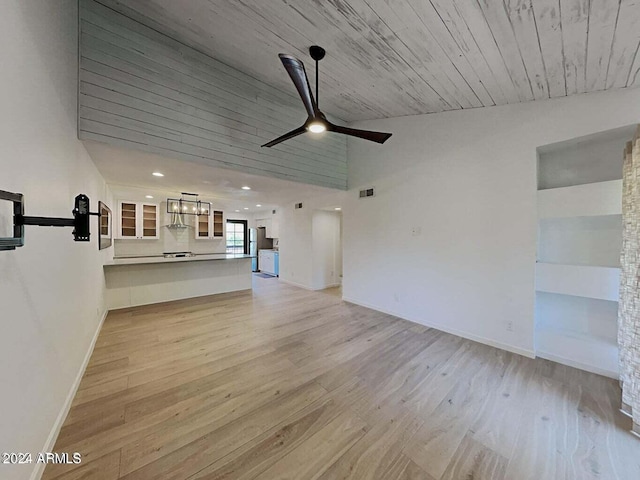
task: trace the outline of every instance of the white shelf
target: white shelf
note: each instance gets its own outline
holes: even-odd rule
[[[618,302],[620,275],[620,268],[608,267],[553,264],[549,263],[536,263],[536,291],[577,296]]]
[[[622,244],[622,215],[607,215],[601,216],[550,218],[539,220],[537,262],[573,265],[620,267],[620,255]]]
[[[536,334],[536,355],[543,358],[570,366],[613,378],[618,378],[618,348],[614,341],[571,331],[549,328],[547,329],[537,329]]]
[[[538,219],[551,218],[613,215],[620,215],[622,211],[622,180],[609,181],[543,190],[538,190]]]
[[[536,292],[536,306],[535,310],[536,328],[545,329],[550,328],[558,330],[568,330],[605,338],[615,341],[617,337],[618,302],[568,295],[540,292]]]

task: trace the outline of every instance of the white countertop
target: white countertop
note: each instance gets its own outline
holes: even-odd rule
[[[166,258],[162,255],[142,256],[127,256],[115,257],[110,261],[106,262],[103,266],[133,265],[142,264],[154,264],[175,263],[199,261],[209,261],[230,260],[247,259],[254,258],[250,255],[238,254],[227,254],[222,253],[218,254],[203,254],[190,257],[182,257]]]

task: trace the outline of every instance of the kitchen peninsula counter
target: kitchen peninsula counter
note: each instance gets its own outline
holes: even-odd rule
[[[254,257],[250,255],[238,254],[226,254],[220,253],[218,254],[196,254],[192,256],[182,257],[172,257],[168,258],[161,254],[157,255],[127,255],[115,257],[110,261],[104,264],[106,266],[140,264],[163,263],[199,261],[222,260],[232,260],[250,258]]]
[[[250,290],[252,286],[251,256],[232,254],[198,254],[188,257],[166,258],[162,255],[136,256],[119,256],[104,264],[106,291],[106,300],[109,309],[117,309],[196,297],[243,290]]]

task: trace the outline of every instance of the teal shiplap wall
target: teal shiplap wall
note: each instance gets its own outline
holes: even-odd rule
[[[307,134],[270,149],[259,146],[302,124],[307,116],[293,86],[291,94],[276,89],[108,8],[92,0],[80,0],[79,138],[147,151],[170,157],[256,174],[339,189],[347,189],[346,137],[329,134],[318,137]],[[274,54],[273,62],[280,62]]]

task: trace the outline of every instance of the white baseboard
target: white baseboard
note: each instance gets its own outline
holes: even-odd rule
[[[622,409],[619,409],[620,413],[622,413],[623,414],[629,418],[633,418],[632,414],[631,414],[628,412]]]
[[[54,448],[56,440],[65,421],[83,377],[94,349],[100,332],[109,310],[105,310],[95,332],[87,352],[73,384],[62,408],[53,426],[41,452],[52,452]],[[31,475],[29,480],[39,480],[44,472],[46,464],[42,463],[35,463],[36,466]]]
[[[306,285],[301,284],[293,281],[283,279],[282,277],[279,277],[279,280],[284,283],[291,285],[307,290],[313,290],[312,288]]]
[[[415,323],[432,328],[490,346],[531,358],[535,358],[535,352],[508,344],[498,342],[488,338],[480,336],[467,332],[451,328],[450,327],[425,321],[421,319],[412,318],[408,318],[397,313],[383,309],[371,304],[343,296],[344,301],[368,308],[400,318]]]
[[[293,281],[282,279],[280,276],[280,281],[284,283],[288,284],[311,291],[319,291],[330,288],[341,286],[341,283],[335,283],[326,285],[319,287],[312,287],[294,282]]]
[[[619,376],[618,372],[613,371],[595,366],[586,363],[575,361],[571,359],[540,350],[537,351],[537,356],[551,361],[600,375],[612,378],[618,380]]]

